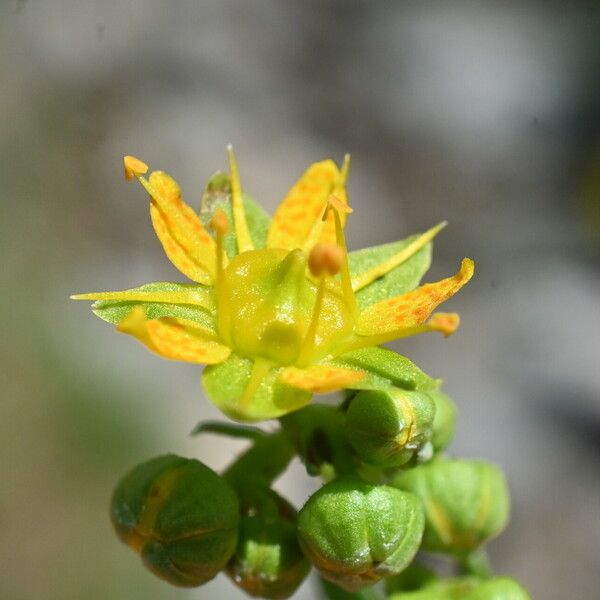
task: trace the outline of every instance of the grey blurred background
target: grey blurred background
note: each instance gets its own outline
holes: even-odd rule
[[[198,420],[218,415],[202,395],[197,367],[161,361],[90,314],[87,304],[67,301],[73,292],[127,288],[147,281],[183,279],[166,260],[149,224],[144,193],[123,181],[121,156],[131,153],[176,176],[192,205],[198,202],[206,177],[226,165],[225,144],[235,144],[245,188],[271,210],[310,161],[353,153],[350,196],[355,212],[347,228],[352,249],[398,239],[447,218],[451,224],[437,240],[430,281],[454,271],[463,255],[475,258],[479,268],[474,280],[449,306],[463,315],[462,329],[449,341],[433,336],[407,340],[396,346],[445,383],[461,412],[453,453],[498,461],[510,479],[514,505],[511,525],[490,548],[497,571],[517,576],[538,600],[600,598],[600,262],[600,8],[597,2],[504,2],[254,1],[0,1],[0,316],[1,401],[0,592],[1,599],[115,600],[242,597],[224,576],[193,592],[171,588],[144,571],[135,555],[116,540],[107,517],[108,500],[116,479],[138,461],[168,450],[201,458],[216,469],[225,466],[243,445],[213,437],[192,440],[187,434]],[[277,486],[298,505],[315,486],[296,464]],[[316,597],[312,581],[302,586],[297,598]]]

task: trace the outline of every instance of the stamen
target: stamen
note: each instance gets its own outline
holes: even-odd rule
[[[342,251],[337,244],[317,244],[310,253],[308,263],[309,269],[312,275],[319,278],[316,296],[310,323],[300,349],[297,364],[301,366],[310,362],[311,355],[314,349],[320,314],[322,310],[323,300],[326,288],[326,280],[327,276],[333,276],[339,273],[344,261],[344,257]]]
[[[240,253],[255,249],[249,232],[243,203],[242,192],[237,162],[231,145],[228,145],[227,149],[230,164],[231,186],[232,209],[234,220],[234,226],[236,235],[238,251]]]
[[[349,175],[351,155],[348,153],[344,155],[344,159],[341,170],[341,179],[340,183],[342,187],[347,183],[348,175]]]
[[[216,234],[216,273],[217,287],[221,281],[222,283],[222,274],[226,257],[224,247],[224,237],[229,229],[229,225],[227,217],[223,209],[217,208],[214,213],[210,223],[210,226]]]
[[[385,275],[414,255],[426,245],[448,224],[445,220],[423,234],[399,252],[372,268],[352,278],[351,282],[354,293],[365,287],[377,279]]]
[[[345,237],[344,230],[342,226],[340,214],[343,211],[348,214],[352,212],[351,208],[332,195],[329,197],[328,210],[333,210],[336,233],[336,242],[341,249],[343,254],[343,261],[341,267],[341,282],[344,299],[351,310],[354,317],[358,315],[358,309],[354,293],[349,269],[348,258],[348,252]],[[348,156],[348,164],[349,166],[349,154]]]
[[[126,180],[131,180],[135,177],[147,173],[148,169],[149,169],[148,165],[139,159],[133,156],[124,156],[124,174]]]
[[[227,216],[222,209],[217,208],[214,213],[209,226],[214,230],[216,237],[216,274],[215,289],[217,301],[217,320],[220,331],[225,331],[229,312],[227,304],[227,295],[224,291],[224,280],[223,276],[224,264],[227,259],[224,246],[224,237],[229,229],[229,224]]]
[[[262,382],[269,372],[271,368],[272,364],[264,359],[258,358],[253,362],[251,373],[243,395],[240,401],[241,408],[247,408],[256,392],[257,392]]]

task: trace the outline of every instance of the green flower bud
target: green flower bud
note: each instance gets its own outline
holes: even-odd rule
[[[417,498],[413,495],[388,486],[374,486],[352,477],[345,477],[328,483],[311,496],[299,513],[298,522],[298,532],[301,545],[306,554],[322,575],[348,591],[354,591],[373,584],[382,578],[399,573],[411,562],[420,545],[424,524],[423,510]]]
[[[501,577],[488,579],[482,582],[472,578],[468,578],[438,581],[425,585],[422,589],[418,590],[395,593],[390,596],[388,600],[531,600],[527,592],[517,583],[512,579]]]
[[[117,533],[122,540],[140,554],[145,565],[158,576],[175,585],[183,587],[199,586],[217,575],[234,553],[238,537],[239,509],[237,497],[225,480],[199,461],[166,454],[138,465],[120,481],[113,496],[111,506],[111,518]]]
[[[296,531],[296,511],[287,501],[271,490],[266,490],[262,495],[256,494],[254,498],[242,500],[242,515],[239,540],[237,551],[227,567],[227,573],[236,584],[251,596],[273,599],[281,599],[290,597],[303,581],[310,570],[310,565],[299,546]]]
[[[391,484],[401,489],[415,493],[421,500],[425,509],[426,523],[422,549],[437,552],[442,552],[462,556],[470,553],[484,542],[498,535],[504,528],[508,520],[509,512],[509,495],[503,474],[497,467],[483,461],[463,460],[450,460],[440,458],[408,471],[399,472],[394,478]]]
[[[382,467],[400,467],[410,462],[429,441],[435,413],[435,404],[427,393],[401,390],[396,388],[391,388],[384,390],[366,390],[359,393],[353,398],[347,411],[345,428],[347,439],[361,460],[372,465]]]
[[[512,579],[504,577],[498,577],[482,582],[476,589],[466,596],[464,600],[532,600],[524,588],[520,586],[517,582]]]
[[[432,430],[431,441],[434,451],[438,452],[444,449],[449,444],[453,437],[455,432],[456,414],[456,408],[449,396],[442,392],[437,390],[426,393],[433,401],[435,405],[435,415]]]

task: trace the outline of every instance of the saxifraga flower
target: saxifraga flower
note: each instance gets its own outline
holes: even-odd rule
[[[93,311],[164,358],[208,365],[202,376],[208,397],[228,416],[238,421],[255,421],[280,417],[309,403],[313,393],[324,393],[342,389],[379,389],[400,384],[407,390],[426,377],[433,389],[438,383],[428,379],[413,363],[380,345],[393,340],[430,331],[451,335],[460,324],[457,313],[434,313],[435,308],[460,290],[472,277],[475,263],[466,257],[455,276],[417,287],[430,263],[431,241],[446,223],[403,241],[348,253],[344,233],[345,220],[351,212],[345,191],[350,159],[346,156],[341,169],[330,159],[312,164],[283,199],[272,219],[242,191],[235,155],[229,147],[230,175],[216,173],[207,184],[199,214],[183,201],[178,184],[167,174],[157,170],[147,178],[148,165],[131,155],[124,158],[126,179],[137,178],[150,196],[150,216],[157,235],[169,259],[193,284],[156,282],[125,291],[78,294],[73,299],[94,300]]]

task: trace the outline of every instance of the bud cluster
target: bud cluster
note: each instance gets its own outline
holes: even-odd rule
[[[155,574],[176,586],[200,586],[222,572],[250,596],[277,599],[291,597],[314,566],[322,578],[324,594],[333,585],[351,594],[384,581],[387,597],[394,600],[527,600],[528,594],[512,579],[493,577],[484,559],[482,546],[501,532],[509,519],[509,496],[504,477],[497,467],[484,461],[449,458],[443,453],[454,432],[456,410],[449,397],[436,389],[421,391],[390,387],[352,391],[341,405],[312,404],[281,419],[281,429],[268,433],[254,427],[229,424],[202,423],[195,433],[218,433],[250,438],[251,446],[220,475],[198,461],[167,454],[135,467],[119,484],[112,499],[111,516],[119,537],[140,555],[145,565]],[[309,498],[299,512],[271,486],[295,455],[301,459],[310,475],[323,477],[325,484]],[[421,563],[432,561],[431,555],[444,555],[455,563],[456,578],[441,578]]]

